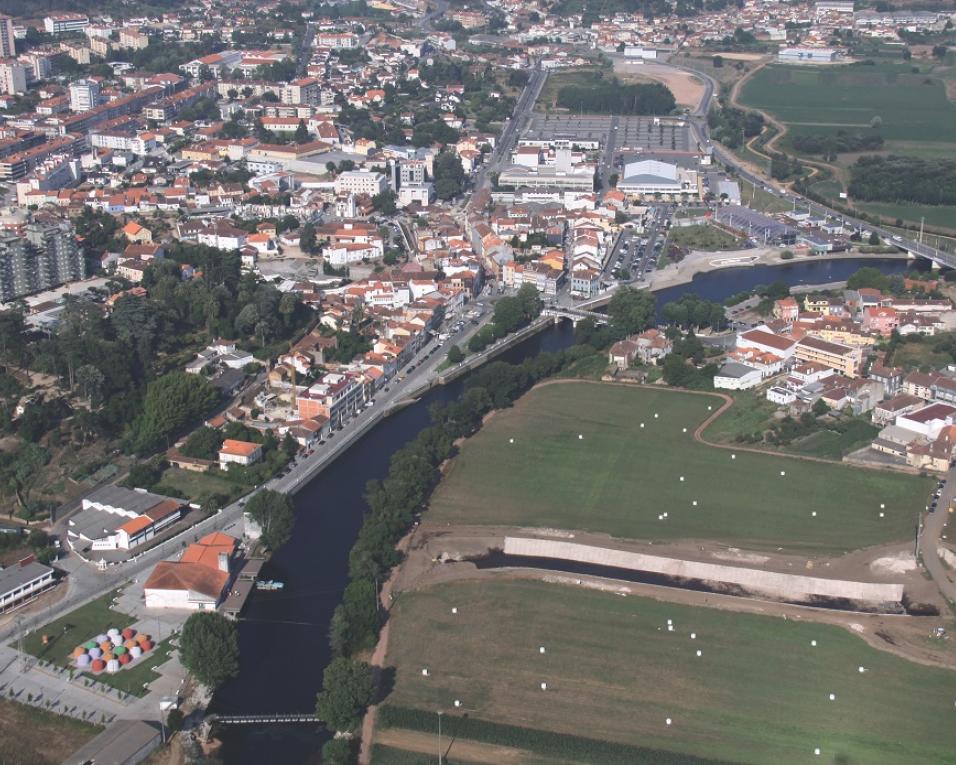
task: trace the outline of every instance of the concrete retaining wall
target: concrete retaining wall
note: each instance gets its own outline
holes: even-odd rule
[[[803,600],[819,597],[842,599],[873,603],[901,602],[904,586],[900,584],[867,583],[788,574],[716,564],[688,561],[562,541],[527,538],[505,537],[504,554],[565,560],[659,574],[667,576],[737,585],[750,591],[788,600]]]

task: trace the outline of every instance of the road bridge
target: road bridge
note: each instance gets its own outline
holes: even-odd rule
[[[542,310],[541,315],[569,319],[575,324],[584,319],[591,319],[597,324],[608,324],[608,315],[575,307],[564,307],[557,305],[553,305]]]

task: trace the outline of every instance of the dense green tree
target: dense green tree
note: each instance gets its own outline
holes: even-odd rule
[[[342,601],[334,612],[330,627],[330,644],[335,654],[348,656],[366,650],[374,648],[377,639],[380,622],[378,607],[378,592],[373,581],[365,578],[351,580],[345,590]]]
[[[271,550],[276,550],[289,540],[293,528],[295,511],[293,502],[288,495],[268,489],[262,489],[253,495],[246,504],[246,512],[262,528],[262,542]]]
[[[150,383],[144,399],[142,412],[131,424],[128,435],[128,446],[136,453],[144,453],[168,446],[168,439],[204,417],[219,400],[219,392],[202,377],[181,372],[172,372]]]
[[[204,426],[192,432],[180,449],[183,455],[195,458],[210,460],[216,460],[223,441],[223,435],[218,429]]]
[[[344,658],[337,658],[332,661],[324,671],[323,680],[323,689],[317,696],[316,715],[333,731],[353,731],[360,725],[363,714],[373,698],[374,688],[371,668],[367,663]]]
[[[867,266],[860,268],[850,276],[847,282],[847,288],[852,289],[869,288],[881,290],[882,291],[888,289],[889,281],[887,277],[876,268]]]
[[[646,290],[640,291],[627,287],[617,291],[612,298],[608,305],[608,314],[611,326],[616,335],[621,337],[641,332],[652,325],[655,315],[655,299],[653,293]]]
[[[184,624],[180,637],[180,653],[182,664],[200,683],[214,690],[226,681],[236,676],[239,670],[239,654],[238,633],[235,622],[216,612],[199,612],[191,615]]]
[[[449,350],[447,356],[448,361],[452,364],[459,364],[464,360],[465,354],[458,345],[453,345]]]

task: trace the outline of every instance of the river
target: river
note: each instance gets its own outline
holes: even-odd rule
[[[324,668],[330,659],[327,635],[331,617],[347,582],[348,554],[358,532],[365,508],[363,494],[367,481],[385,476],[391,454],[428,425],[428,405],[457,398],[463,390],[464,379],[428,392],[421,400],[385,419],[296,495],[297,517],[292,539],[273,556],[265,575],[285,581],[284,592],[255,592],[239,625],[241,655],[239,676],[217,692],[212,711],[236,714],[313,711]],[[792,286],[843,281],[862,265],[875,266],[888,275],[914,268],[913,261],[889,260],[826,260],[723,270],[698,275],[692,282],[657,292],[659,305],[691,292],[714,301],[780,279]],[[318,752],[326,737],[316,725],[270,725],[230,729],[221,756],[229,765],[302,763],[319,762]],[[567,321],[544,331],[500,355],[500,360],[519,361],[542,352],[563,349],[573,343],[573,329]]]

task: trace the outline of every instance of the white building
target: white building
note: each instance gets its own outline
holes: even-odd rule
[[[363,194],[374,196],[386,190],[388,186],[386,177],[381,173],[364,170],[347,171],[340,174],[333,183],[336,194]]]
[[[757,386],[762,378],[761,371],[749,366],[733,362],[729,362],[722,366],[714,378],[714,387],[718,389],[737,390],[746,390]]]
[[[262,445],[257,443],[230,439],[225,439],[219,451],[219,461],[221,469],[227,470],[232,463],[244,466],[248,466],[257,462],[262,458]]]
[[[435,200],[435,193],[433,184],[430,181],[418,184],[411,184],[403,185],[399,188],[397,203],[399,207],[404,207],[416,202],[424,207],[428,206]]]
[[[840,57],[839,52],[833,49],[827,48],[794,47],[792,48],[782,48],[778,53],[778,61],[782,63],[828,63],[836,61]]]
[[[31,600],[40,593],[54,586],[54,570],[50,567],[35,561],[31,555],[17,563],[0,570],[0,613],[5,613]]]
[[[100,97],[100,86],[96,81],[88,79],[79,79],[69,85],[70,103],[70,109],[74,112],[85,112],[94,108],[99,105]]]
[[[179,561],[160,561],[143,584],[146,608],[153,608],[200,611],[205,610],[215,610],[226,594],[232,575],[232,562],[237,546],[237,539],[220,532],[213,532],[187,547]]]
[[[27,68],[15,60],[7,60],[0,62],[0,92],[9,95],[15,95],[25,93],[27,89]]]
[[[699,194],[696,170],[679,168],[677,165],[656,160],[639,160],[625,164],[622,175],[617,185],[618,190],[626,194],[642,196],[660,194],[664,195]]]
[[[48,34],[57,35],[77,31],[83,31],[90,23],[89,17],[83,14],[75,13],[61,13],[57,14],[52,14],[44,18],[44,29]]]
[[[6,15],[0,14],[0,58],[12,58],[16,56],[14,26],[14,22],[12,17]]]

